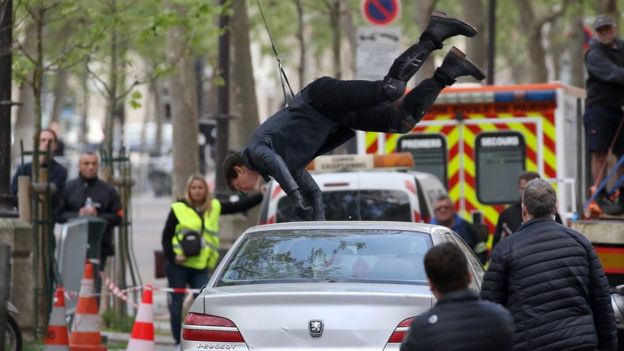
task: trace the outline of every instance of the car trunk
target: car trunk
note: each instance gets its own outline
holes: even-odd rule
[[[386,284],[358,284],[324,283],[322,284],[269,284],[229,287],[211,289],[204,296],[204,305],[206,314],[224,317],[233,321],[240,331],[250,349],[258,350],[293,349],[359,349],[382,350],[396,327],[404,319],[415,316],[429,309],[432,303],[431,293],[426,285]],[[310,336],[310,321],[321,321],[323,325],[322,335],[317,337]]]

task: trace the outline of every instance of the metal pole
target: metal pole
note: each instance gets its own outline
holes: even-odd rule
[[[488,55],[487,82],[488,85],[494,85],[495,60],[495,53],[496,31],[496,0],[489,0],[488,9]]]
[[[225,197],[228,193],[221,168],[223,162],[228,151],[229,121],[229,27],[229,16],[222,12],[219,17],[219,28],[224,31],[219,38],[219,72],[221,73],[224,83],[218,87],[217,126],[216,159],[216,184],[215,195],[219,198]],[[220,4],[223,8],[227,0],[220,0]]]
[[[11,250],[9,244],[0,244],[0,351],[4,351],[6,330],[6,323],[8,319],[7,302],[9,298],[11,273],[10,260]]]
[[[11,144],[11,109],[12,103],[11,98],[12,76],[12,10],[13,12],[12,0],[0,0],[0,78],[0,119],[0,217],[16,217],[17,213],[9,201],[10,197],[10,192]]]

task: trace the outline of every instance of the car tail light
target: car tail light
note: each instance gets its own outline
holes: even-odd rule
[[[225,318],[209,315],[193,313],[188,313],[188,314],[184,322],[182,333],[184,340],[194,341],[215,342],[222,342],[243,343],[244,339],[235,324],[230,320]]]
[[[414,318],[415,317],[411,317],[411,318],[406,319],[399,323],[399,324],[391,335],[388,341],[389,345],[391,343],[398,343],[400,344],[403,340]]]
[[[413,210],[414,218],[414,222],[422,222],[423,220],[420,215],[420,212],[416,210]]]

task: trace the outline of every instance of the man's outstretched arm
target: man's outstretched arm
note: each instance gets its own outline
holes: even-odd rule
[[[256,145],[251,149],[247,149],[246,152],[251,162],[253,167],[263,175],[268,175],[274,178],[280,185],[286,194],[290,195],[297,190],[299,190],[299,185],[292,176],[287,166],[281,156],[276,153],[266,145]]]

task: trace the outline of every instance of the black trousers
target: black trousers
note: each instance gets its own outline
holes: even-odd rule
[[[434,77],[423,81],[406,95],[403,99],[396,102],[389,102],[383,90],[384,81],[344,80],[339,80],[329,77],[322,77],[307,85],[302,92],[303,100],[325,116],[342,126],[358,130],[378,132],[408,132],[403,125],[403,121],[411,117],[415,122],[419,121],[436,99],[445,84],[434,75]]]

